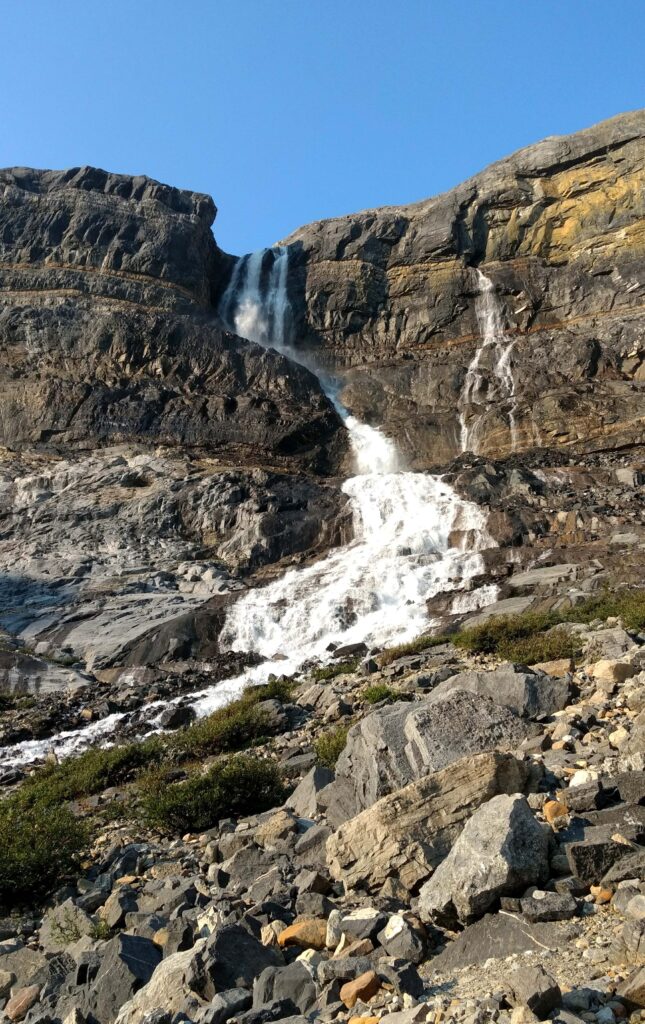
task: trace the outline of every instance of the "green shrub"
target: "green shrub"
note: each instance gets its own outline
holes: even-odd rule
[[[314,748],[318,764],[333,770],[339,757],[346,745],[349,726],[337,726],[337,727],[322,734],[314,744]]]
[[[361,661],[360,657],[352,659],[333,663],[315,668],[311,673],[311,677],[317,682],[322,682],[331,680],[343,674],[347,674],[355,672],[359,666]]]
[[[268,731],[268,718],[256,705],[257,701],[252,702],[243,698],[218,710],[188,727],[170,735],[165,738],[165,748],[175,756],[175,760],[181,761],[191,758],[213,755],[242,750],[266,735]]]
[[[205,773],[194,770],[185,782],[170,782],[167,770],[159,770],[149,774],[140,781],[141,808],[147,822],[162,829],[181,832],[203,830],[214,826],[222,817],[258,813],[280,804],[284,800],[285,792],[279,770],[274,763],[249,756],[238,754],[217,762]]]
[[[250,688],[237,700],[185,728],[166,735],[155,735],[137,742],[106,748],[91,748],[58,764],[44,766],[28,779],[20,792],[22,801],[27,805],[40,801],[52,805],[101,792],[109,787],[131,781],[150,767],[160,763],[177,764],[203,757],[239,751],[266,737],[268,730],[267,717],[257,705],[265,699],[287,699],[293,686],[283,680],[274,680],[268,684]]]
[[[445,644],[451,638],[444,636],[433,636],[424,634],[407,643],[386,649],[379,656],[379,662],[382,668],[388,665],[397,659],[404,656],[418,654],[431,648]]]
[[[8,909],[30,904],[46,896],[74,870],[88,839],[87,831],[66,806],[57,807],[53,813],[51,806],[39,802],[27,807],[17,794],[0,802],[0,907]]]
[[[384,683],[378,683],[365,688],[362,695],[364,700],[369,704],[375,704],[386,701],[388,703],[406,699],[406,695],[402,694],[398,691]]]
[[[528,613],[516,615],[492,617],[481,624],[461,631],[452,639],[455,645],[473,653],[490,654],[498,654],[503,657],[502,651],[517,642],[544,632],[561,621],[555,613]]]
[[[561,613],[562,621],[587,623],[596,619],[604,620],[611,617],[616,617],[621,619],[627,629],[638,631],[645,629],[645,589],[629,588],[618,590],[605,590],[584,600],[584,601]]]
[[[76,757],[71,757],[58,764],[44,766],[29,778],[16,796],[27,805],[38,803],[52,805],[100,792],[109,787],[126,781],[159,759],[163,750],[162,737],[154,736],[140,742],[109,748],[90,748]]]
[[[526,665],[566,658],[575,658],[581,654],[580,639],[563,626],[551,629],[547,632],[539,633],[501,644],[498,652],[501,657],[509,661]]]

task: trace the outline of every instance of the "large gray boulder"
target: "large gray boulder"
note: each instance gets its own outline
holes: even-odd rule
[[[122,1005],[118,1015],[116,1024],[140,1024],[147,1014],[162,1008],[172,1014],[182,1012],[192,1017],[198,1009],[204,1006],[205,1002],[200,994],[204,971],[204,952],[207,941],[203,939],[198,941],[192,949],[174,954],[163,960],[148,983]]]
[[[410,892],[426,878],[447,854],[468,819],[478,807],[500,793],[515,793],[524,790],[528,776],[527,766],[509,754],[491,752],[463,758],[446,768],[430,774],[383,798],[341,826],[327,841],[327,863],[333,877],[343,881],[346,888],[378,889],[389,876],[395,876]]]
[[[468,923],[486,912],[500,896],[520,894],[526,887],[547,878],[549,868],[548,853],[549,840],[546,832],[534,818],[525,798],[520,795],[498,795],[481,807],[470,819],[447,857],[420,890],[419,911],[424,920]]]
[[[108,942],[101,956],[99,971],[88,982],[83,997],[76,1002],[78,1008],[100,1024],[112,1024],[121,1009],[137,991],[144,988],[152,977],[162,958],[162,953],[150,939],[123,933]]]
[[[570,687],[566,679],[552,677],[543,672],[524,670],[518,671],[513,664],[504,664],[491,671],[470,671],[460,673],[438,684],[433,691],[433,697],[459,690],[487,696],[500,705],[506,706],[522,717],[537,718],[550,715],[564,708],[568,702]]]
[[[357,812],[370,806],[380,798],[432,772],[439,771],[463,757],[497,749],[509,751],[516,748],[527,735],[528,725],[508,708],[499,705],[489,697],[460,690],[437,695],[416,703],[399,703],[376,710],[350,729],[347,744],[336,765],[337,780],[346,779],[353,789]]]

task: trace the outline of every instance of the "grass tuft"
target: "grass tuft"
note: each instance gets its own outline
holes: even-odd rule
[[[359,668],[361,661],[360,657],[348,660],[337,662],[315,668],[311,672],[312,679],[317,682],[325,682],[344,674],[354,673]]]
[[[326,731],[319,736],[314,745],[314,749],[316,754],[317,763],[332,770],[334,769],[339,756],[345,748],[349,729],[349,726],[337,726],[336,728]]]
[[[376,683],[365,688],[362,694],[364,701],[372,705],[383,702],[392,703],[398,700],[405,700],[407,695],[403,694],[384,683]]]
[[[379,656],[379,663],[381,667],[385,667],[401,657],[422,653],[424,651],[447,643],[450,638],[445,636],[433,636],[424,634],[407,643],[386,649]]]

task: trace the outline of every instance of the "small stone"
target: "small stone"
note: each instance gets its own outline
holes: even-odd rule
[[[566,818],[568,814],[568,808],[563,804],[556,800],[550,800],[545,803],[542,809],[545,818],[549,824],[553,824],[556,820]]]
[[[630,738],[630,734],[625,727],[621,726],[609,734],[608,739],[610,746],[615,749],[621,748]]]
[[[36,1004],[40,994],[40,986],[36,985],[30,985],[16,990],[5,1006],[4,1012],[10,1021],[19,1021],[23,1019],[31,1008]]]
[[[326,933],[326,940],[325,944],[328,949],[336,949],[342,937],[343,933],[341,925],[342,918],[342,914],[340,910],[336,909],[331,911],[327,920]]]
[[[377,974],[372,970],[360,975],[356,978],[345,983],[340,990],[340,998],[346,1007],[350,1009],[354,1007],[359,999],[366,1004],[381,989],[381,982]]]
[[[320,950],[324,949],[326,945],[327,929],[327,922],[323,919],[309,919],[296,922],[284,929],[278,936],[278,946],[283,947],[295,945],[304,949],[309,948]]]
[[[594,902],[598,905],[603,905],[609,903],[612,899],[613,894],[612,891],[600,885],[592,885],[590,888],[590,893],[594,898]]]
[[[12,972],[5,970],[0,970],[0,1000],[4,999],[8,997],[12,986],[16,980],[15,976]]]

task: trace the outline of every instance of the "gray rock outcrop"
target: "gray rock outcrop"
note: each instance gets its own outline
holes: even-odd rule
[[[448,855],[421,889],[419,900],[419,911],[425,920],[457,921],[467,923],[486,912],[500,896],[520,894],[526,887],[548,877],[548,836],[532,815],[525,798],[519,795],[498,795],[478,809],[469,820]]]
[[[523,791],[528,775],[528,767],[510,755],[493,752],[466,757],[383,798],[340,827],[327,841],[327,861],[332,877],[342,881],[347,889],[360,888],[371,890],[380,888],[388,877],[396,877],[408,891],[414,891],[448,853],[467,820],[478,807],[500,793],[515,793]]]
[[[337,763],[336,773],[339,782],[347,781],[353,788],[357,811],[369,807],[381,797],[433,772],[439,771],[468,754],[472,755],[495,749],[512,750],[527,736],[527,725],[509,709],[497,704],[489,697],[458,690],[412,704],[399,703],[377,710],[350,729],[347,744]]]

